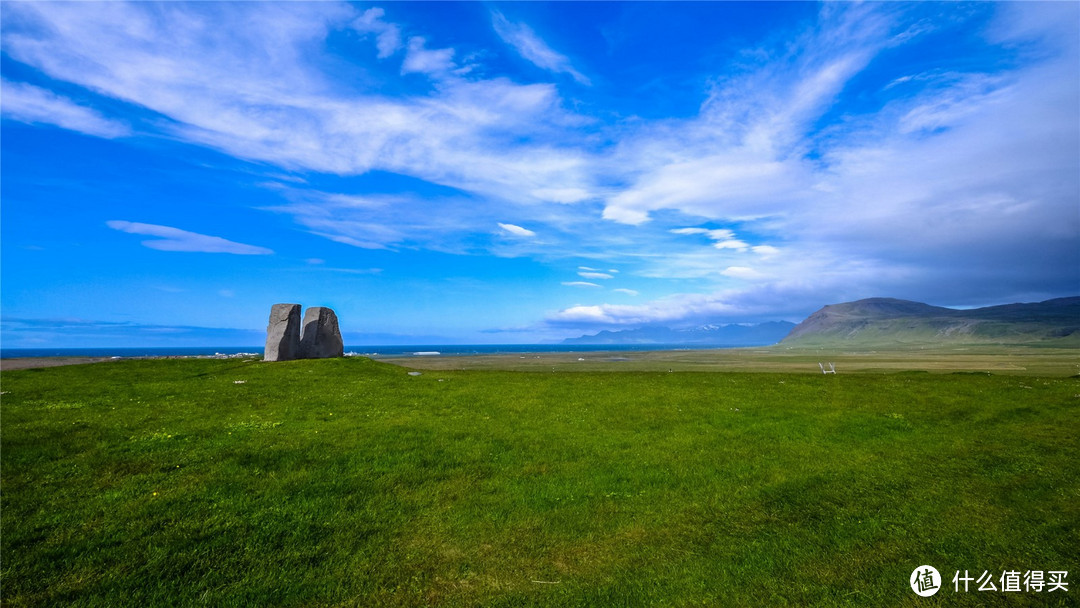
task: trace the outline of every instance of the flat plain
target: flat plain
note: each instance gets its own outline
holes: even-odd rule
[[[507,356],[409,360],[409,369],[363,358],[272,363],[249,360],[145,360],[10,371],[1,373],[2,592],[4,606],[762,606],[1077,605],[1080,556],[1080,379],[1075,378],[1076,351],[1009,350],[958,356],[952,353],[856,354],[763,350],[759,353],[705,352]],[[1001,576],[1007,571],[1069,570],[1068,592],[955,592],[951,580],[957,570]],[[947,580],[937,598],[919,598],[907,586],[914,567],[933,564]],[[817,361],[835,362],[839,374],[821,375]]]
[[[385,357],[380,360],[422,370],[503,370],[526,371],[626,371],[659,372],[665,371],[821,373],[818,363],[834,363],[840,373],[886,373],[923,371],[935,373],[974,372],[1027,375],[1068,376],[1080,374],[1080,349],[1027,346],[976,345],[972,346],[908,346],[876,349],[808,348],[791,348],[778,345],[758,348],[692,349],[657,351],[629,351],[517,353],[486,355],[417,357]]]

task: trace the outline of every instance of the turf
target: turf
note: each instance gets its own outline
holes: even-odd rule
[[[354,358],[280,363],[204,360],[136,361],[2,372],[0,588],[5,606],[760,606],[1076,605],[1080,587],[1054,593],[953,592],[954,571],[1065,570],[1080,579],[1080,441],[1080,379],[1013,375],[900,373],[817,375],[788,373],[426,371],[417,377],[394,365]],[[936,566],[949,587],[933,598],[919,598],[908,588],[908,576],[922,563]]]

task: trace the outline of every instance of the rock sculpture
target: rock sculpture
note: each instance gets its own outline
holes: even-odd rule
[[[330,358],[343,356],[343,342],[340,332],[336,315],[332,309],[325,307],[308,307],[301,325],[301,306],[297,304],[274,304],[271,310],[267,333],[264,361],[286,361],[305,358]]]
[[[264,361],[286,361],[296,359],[300,353],[300,316],[301,306],[297,304],[290,304],[282,303],[273,305],[270,313],[264,357]]]
[[[333,310],[327,307],[311,307],[305,310],[302,333],[300,339],[300,358],[330,358],[343,356],[343,342],[340,332],[337,317]]]

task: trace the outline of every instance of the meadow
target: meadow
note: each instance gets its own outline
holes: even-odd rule
[[[0,590],[3,606],[893,606],[1078,605],[1080,596],[1080,380],[1068,373],[1076,358],[1028,370],[923,373],[873,365],[865,373],[803,374],[819,353],[805,353],[797,370],[763,366],[761,371],[698,371],[666,361],[635,369],[633,360],[536,364],[533,372],[502,369],[425,369],[417,376],[400,366],[362,358],[266,363],[256,360],[147,360],[7,371],[0,374]],[[1006,571],[1069,571],[1066,592],[955,592],[951,580],[955,570],[1001,575]],[[915,566],[934,565],[946,580],[936,597],[918,598],[907,585]]]

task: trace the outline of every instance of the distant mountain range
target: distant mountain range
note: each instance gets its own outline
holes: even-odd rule
[[[1080,297],[1067,297],[1036,303],[1012,304],[965,310],[958,310],[892,298],[873,298],[827,306],[814,313],[794,328],[781,344],[790,346],[879,346],[953,343],[996,344],[1024,344],[1039,343],[1049,346],[1080,347]]]
[[[787,346],[808,347],[844,346],[875,347],[951,344],[1037,344],[1048,346],[1080,347],[1080,297],[1067,297],[1036,303],[1022,303],[961,310],[890,298],[873,298],[825,306],[797,325],[786,321],[749,324],[706,325],[689,329],[673,329],[662,326],[648,326],[636,329],[609,331],[563,340],[566,345],[611,345],[658,344],[712,346],[762,346],[780,343]]]
[[[661,326],[649,326],[637,329],[613,331],[602,331],[594,335],[589,335],[563,340],[562,344],[573,345],[597,345],[672,344],[730,346],[759,346],[775,344],[784,338],[796,325],[786,321],[753,324],[707,325],[689,329],[673,329]]]

